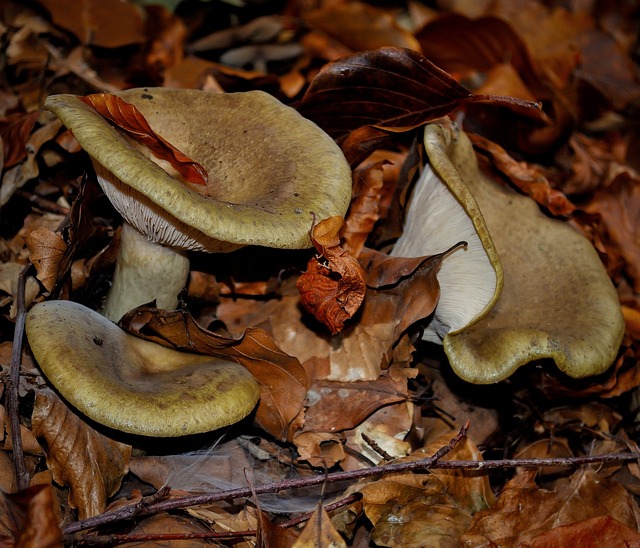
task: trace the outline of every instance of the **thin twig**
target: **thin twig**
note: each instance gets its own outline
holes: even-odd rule
[[[326,512],[330,512],[338,508],[351,504],[360,500],[363,496],[361,493],[357,492],[349,496],[327,505],[323,507]],[[309,520],[313,516],[314,512],[308,512],[280,524],[280,527],[289,528]]]
[[[395,473],[422,472],[432,469],[460,469],[477,470],[518,467],[527,468],[538,468],[554,466],[576,466],[588,464],[640,460],[640,453],[623,453],[608,455],[594,455],[581,457],[534,459],[504,459],[488,461],[441,461],[442,457],[451,452],[464,437],[469,427],[468,422],[452,440],[433,455],[416,461],[389,464],[347,472],[338,472],[306,478],[280,481],[251,488],[241,488],[220,492],[184,497],[136,506],[137,513],[126,507],[109,513],[68,524],[64,532],[69,534],[130,518],[134,515],[138,516],[236,498],[243,498],[266,493],[272,493],[326,483],[349,481]]]
[[[281,481],[254,487],[240,488],[224,491],[184,497],[152,503],[140,508],[138,515],[145,515],[192,506],[207,504],[227,499],[242,498],[269,493],[276,493],[281,491],[343,481],[350,481],[392,473],[423,471],[433,467],[436,462],[455,448],[458,443],[465,437],[469,427],[467,422],[449,443],[441,448],[431,456],[417,461],[391,464],[346,472],[338,472],[322,475]],[[84,520],[70,523],[65,528],[64,533],[69,534],[121,520],[121,511],[126,510],[126,518],[131,518],[131,511],[126,507]]]
[[[178,540],[203,540],[226,539],[234,539],[246,537],[253,537],[257,534],[255,530],[247,530],[245,531],[213,532],[203,533],[160,533],[138,534],[122,534],[102,535],[89,537],[76,535],[65,535],[64,540],[69,544],[91,546],[113,546],[127,543],[138,542],[148,542]]]
[[[21,190],[16,190],[14,194],[24,199],[28,200],[31,204],[44,211],[65,216],[69,215],[70,208],[58,205],[57,203],[42,197],[34,193]]]
[[[25,293],[26,277],[32,265],[28,264],[19,273],[16,300],[16,319],[10,367],[9,384],[7,395],[7,411],[10,423],[13,454],[13,463],[17,490],[21,491],[29,486],[29,476],[26,469],[20,425],[19,404],[19,387],[21,364],[21,357],[23,345],[25,320],[26,316],[25,301]]]

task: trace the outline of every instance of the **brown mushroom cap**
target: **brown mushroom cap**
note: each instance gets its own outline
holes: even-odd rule
[[[241,93],[215,94],[197,90],[146,88],[118,92],[118,96],[137,107],[153,130],[207,170],[210,179],[206,189],[182,182],[170,174],[93,109],[73,95],[54,95],[46,99],[45,108],[54,112],[72,132],[82,147],[92,157],[105,191],[123,217],[151,240],[177,248],[216,251],[227,251],[247,244],[289,249],[311,247],[309,233],[312,212],[319,219],[345,214],[351,197],[351,171],[338,145],[317,126],[264,92],[256,91]],[[155,219],[164,218],[175,230]]]
[[[65,399],[88,417],[109,427],[126,432],[146,436],[171,437],[211,431],[237,422],[249,414],[259,399],[259,385],[246,369],[237,363],[207,356],[184,353],[129,335],[113,323],[91,309],[70,301],[49,301],[34,306],[27,315],[26,330],[32,351],[42,371]]]

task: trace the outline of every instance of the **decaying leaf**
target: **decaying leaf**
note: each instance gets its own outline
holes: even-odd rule
[[[187,182],[206,186],[208,179],[207,171],[199,164],[188,157],[152,129],[137,107],[112,94],[103,93],[80,97],[81,100],[138,142],[146,146],[157,158],[167,161]]]
[[[307,266],[307,271],[298,278],[297,285],[300,292],[300,304],[335,335],[343,329],[346,321],[352,318],[362,303],[365,293],[365,285],[364,272],[356,259],[347,251],[341,247],[339,234],[344,222],[341,217],[331,217],[313,225],[311,238],[321,258],[327,261],[326,266],[317,259],[311,259]]]
[[[257,328],[250,328],[238,339],[212,332],[200,327],[189,313],[181,311],[170,311],[160,310],[149,307],[139,307],[121,319],[121,325],[128,331],[138,336],[157,343],[185,351],[215,356],[234,360],[247,368],[257,380],[261,388],[261,397],[256,414],[256,422],[269,433],[281,439],[290,439],[295,420],[302,408],[306,393],[306,375],[298,360],[282,351],[264,330]]]
[[[69,498],[71,506],[78,509],[78,513],[81,519],[99,514],[105,510],[107,499],[117,491],[124,476],[128,470],[128,463],[131,453],[131,446],[112,440],[94,430],[78,416],[71,412],[57,395],[47,389],[37,392],[32,418],[33,431],[35,436],[44,440],[46,444],[47,464],[57,483],[70,488]]]

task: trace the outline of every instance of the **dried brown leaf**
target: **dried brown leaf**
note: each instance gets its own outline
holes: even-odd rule
[[[7,169],[23,161],[27,156],[27,142],[40,113],[36,111],[28,114],[22,113],[16,113],[0,119],[0,140],[4,157],[3,169]]]
[[[96,515],[105,510],[107,499],[117,491],[124,476],[128,470],[128,463],[131,453],[131,447],[110,439],[94,430],[78,416],[73,413],[53,392],[47,390],[37,391],[32,418],[33,434],[47,444],[47,464],[56,482],[61,485],[68,485],[70,489],[69,497],[71,506],[78,509],[80,519]]]
[[[136,107],[113,94],[102,93],[80,97],[81,100],[138,142],[148,147],[151,152],[158,158],[167,161],[186,181],[194,184],[205,185],[208,180],[208,175],[204,167],[191,159],[152,129],[144,117]]]
[[[355,51],[372,50],[385,46],[395,46],[420,51],[420,45],[413,35],[396,23],[393,17],[386,11],[358,1],[352,1],[347,3],[331,3],[304,15],[304,20],[313,28],[321,30],[348,47]]]
[[[149,547],[155,547],[160,548],[168,546],[180,546],[180,548],[201,548],[205,542],[203,539],[188,539],[188,533],[200,534],[213,532],[195,519],[190,519],[183,516],[176,516],[164,513],[150,517],[142,521],[131,530],[131,535],[147,535],[156,534],[179,535],[184,534],[187,538],[180,540],[160,540],[152,541],[146,540],[138,542],[127,543],[128,546]]]
[[[529,196],[542,206],[548,209],[553,215],[569,216],[577,207],[562,192],[552,187],[543,168],[534,164],[516,160],[503,148],[497,144],[479,135],[469,134],[471,141],[476,148],[489,155],[494,166],[518,189]]]
[[[339,382],[318,381],[313,383],[308,392],[308,406],[305,413],[304,431],[309,432],[315,431],[320,432],[326,431],[337,432],[354,428],[380,407],[408,399],[406,379],[402,382],[385,375],[373,381]]]
[[[141,10],[135,5],[119,0],[38,0],[50,13],[55,24],[71,32],[84,44],[110,48],[125,46],[144,41],[142,14]]]
[[[554,491],[539,488],[534,481],[535,472],[524,472],[514,477],[505,487],[492,508],[476,513],[468,531],[461,539],[464,546],[476,546],[490,542],[505,545],[517,545],[530,542],[536,537],[547,531],[566,525],[597,517],[608,516],[618,521],[625,526],[637,531],[640,524],[640,512],[636,503],[628,492],[616,481],[598,474],[591,469],[580,468],[568,480],[556,482]]]
[[[347,545],[342,537],[334,527],[329,516],[325,510],[320,506],[313,514],[306,524],[300,535],[293,546],[293,548],[314,548],[318,547],[335,548],[346,548]]]
[[[640,546],[640,533],[636,530],[626,526],[609,516],[601,516],[554,528],[533,538],[529,546],[533,548],[564,548],[568,546],[579,546],[585,548],[596,548],[606,546],[616,546],[635,547]]]
[[[448,74],[437,67],[419,53],[408,49],[388,47],[356,54],[325,65],[311,83],[298,110],[305,116],[314,121],[335,139],[342,139],[350,132],[364,126],[370,126],[387,131],[400,132],[424,125],[428,122],[446,115],[465,103],[481,101],[495,101],[529,110],[538,109],[537,105],[512,98],[499,98],[475,95],[459,84]]]
[[[326,265],[321,263],[315,258],[310,260],[307,266],[307,271],[298,278],[297,285],[300,295],[300,304],[335,335],[343,329],[346,321],[353,317],[362,303],[365,293],[365,277],[362,269],[355,257],[341,247],[339,234],[344,222],[342,217],[334,216],[314,225],[311,232],[311,238],[320,256],[327,261]]]
[[[49,230],[44,227],[38,227],[25,237],[25,241],[30,253],[30,260],[36,268],[38,278],[48,292],[52,291],[59,277],[60,265],[68,246],[62,237],[58,234]]]
[[[598,190],[593,197],[586,205],[582,206],[584,210],[591,214],[596,214],[600,216],[600,222],[598,228],[601,240],[606,248],[606,252],[614,257],[619,256],[623,259],[623,270],[628,276],[636,293],[640,293],[640,240],[637,236],[640,232],[640,178],[632,176],[625,172],[617,176],[608,187]]]
[[[157,343],[184,351],[210,355],[233,360],[247,368],[257,380],[261,388],[261,397],[257,410],[255,420],[265,430],[279,439],[290,439],[293,433],[295,419],[301,411],[306,393],[306,375],[298,360],[282,351],[264,330],[257,328],[248,328],[241,337],[237,339],[209,331],[199,326],[188,312],[159,310],[149,307],[139,307],[125,316],[121,321],[123,328],[135,335]]]
[[[471,520],[471,516],[458,506],[454,498],[449,495],[445,485],[434,475],[420,475],[419,479],[408,476],[407,483],[390,479],[386,479],[366,485],[362,488],[364,512],[374,527],[371,540],[382,546],[409,548],[415,548],[425,546],[455,546],[460,536],[467,528]]]

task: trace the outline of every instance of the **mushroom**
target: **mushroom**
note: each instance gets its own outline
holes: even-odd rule
[[[140,435],[176,436],[213,430],[236,422],[251,412],[259,397],[259,387],[251,375],[238,363],[177,351],[131,336],[112,323],[137,306],[156,300],[157,307],[175,309],[189,272],[188,250],[228,252],[250,244],[287,249],[312,247],[309,232],[313,217],[321,219],[346,213],[351,193],[351,171],[338,146],[318,127],[264,92],[213,95],[199,90],[134,89],[117,94],[138,108],[154,131],[207,170],[210,183],[204,187],[188,183],[142,145],[126,136],[75,95],[48,96],[44,106],[56,114],[90,155],[102,189],[125,220],[112,287],[101,314],[68,300],[37,304],[27,315],[27,334],[34,355],[48,379],[67,401],[93,420],[117,429]]]
[[[561,371],[571,377],[579,378],[603,373],[614,361],[624,333],[624,323],[616,292],[595,250],[588,240],[564,222],[546,217],[531,199],[492,181],[479,170],[473,149],[466,135],[444,124],[430,124],[425,129],[424,142],[431,172],[448,188],[468,214],[483,244],[488,260],[495,268],[497,284],[486,278],[487,288],[485,296],[494,295],[460,321],[453,319],[450,311],[436,310],[436,325],[433,329],[440,337],[452,367],[458,376],[471,383],[491,383],[505,379],[523,365],[543,359],[552,359]],[[417,200],[421,191],[417,187],[410,205],[406,231],[395,246],[394,253],[424,255],[422,245],[431,235],[431,225],[420,213],[423,203]],[[457,273],[444,268],[453,255],[445,259],[439,275],[444,300],[447,283],[441,276],[466,276],[477,268],[478,263],[466,251],[456,251],[461,262]],[[470,194],[460,193],[461,182],[467,187]],[[477,275],[471,279],[479,283],[483,276]],[[502,292],[495,291],[502,283]],[[495,260],[499,255],[501,268]],[[457,306],[464,306],[464,299]]]
[[[259,397],[258,385],[249,372],[238,364],[212,357],[181,352],[129,335],[115,324],[89,308],[71,301],[51,301],[38,304],[30,310],[26,320],[26,331],[31,348],[40,366],[50,381],[69,403],[89,417],[106,426],[132,434],[162,437],[179,436],[210,431],[237,422],[250,413]]]
[[[130,227],[123,227],[121,248],[111,289],[103,310],[105,316],[115,321],[132,308],[154,300],[160,308],[176,308],[178,292],[185,286],[189,268],[185,250],[227,252],[248,245],[290,249],[311,247],[309,232],[312,214],[319,220],[335,215],[344,215],[351,197],[351,171],[338,145],[317,126],[264,92],[214,94],[198,90],[175,90],[163,88],[130,89],[116,94],[139,110],[155,132],[205,168],[210,177],[206,187],[184,182],[161,160],[156,159],[146,148],[120,132],[97,112],[74,95],[54,95],[46,99],[45,106],[60,118],[91,157],[102,189]]]

